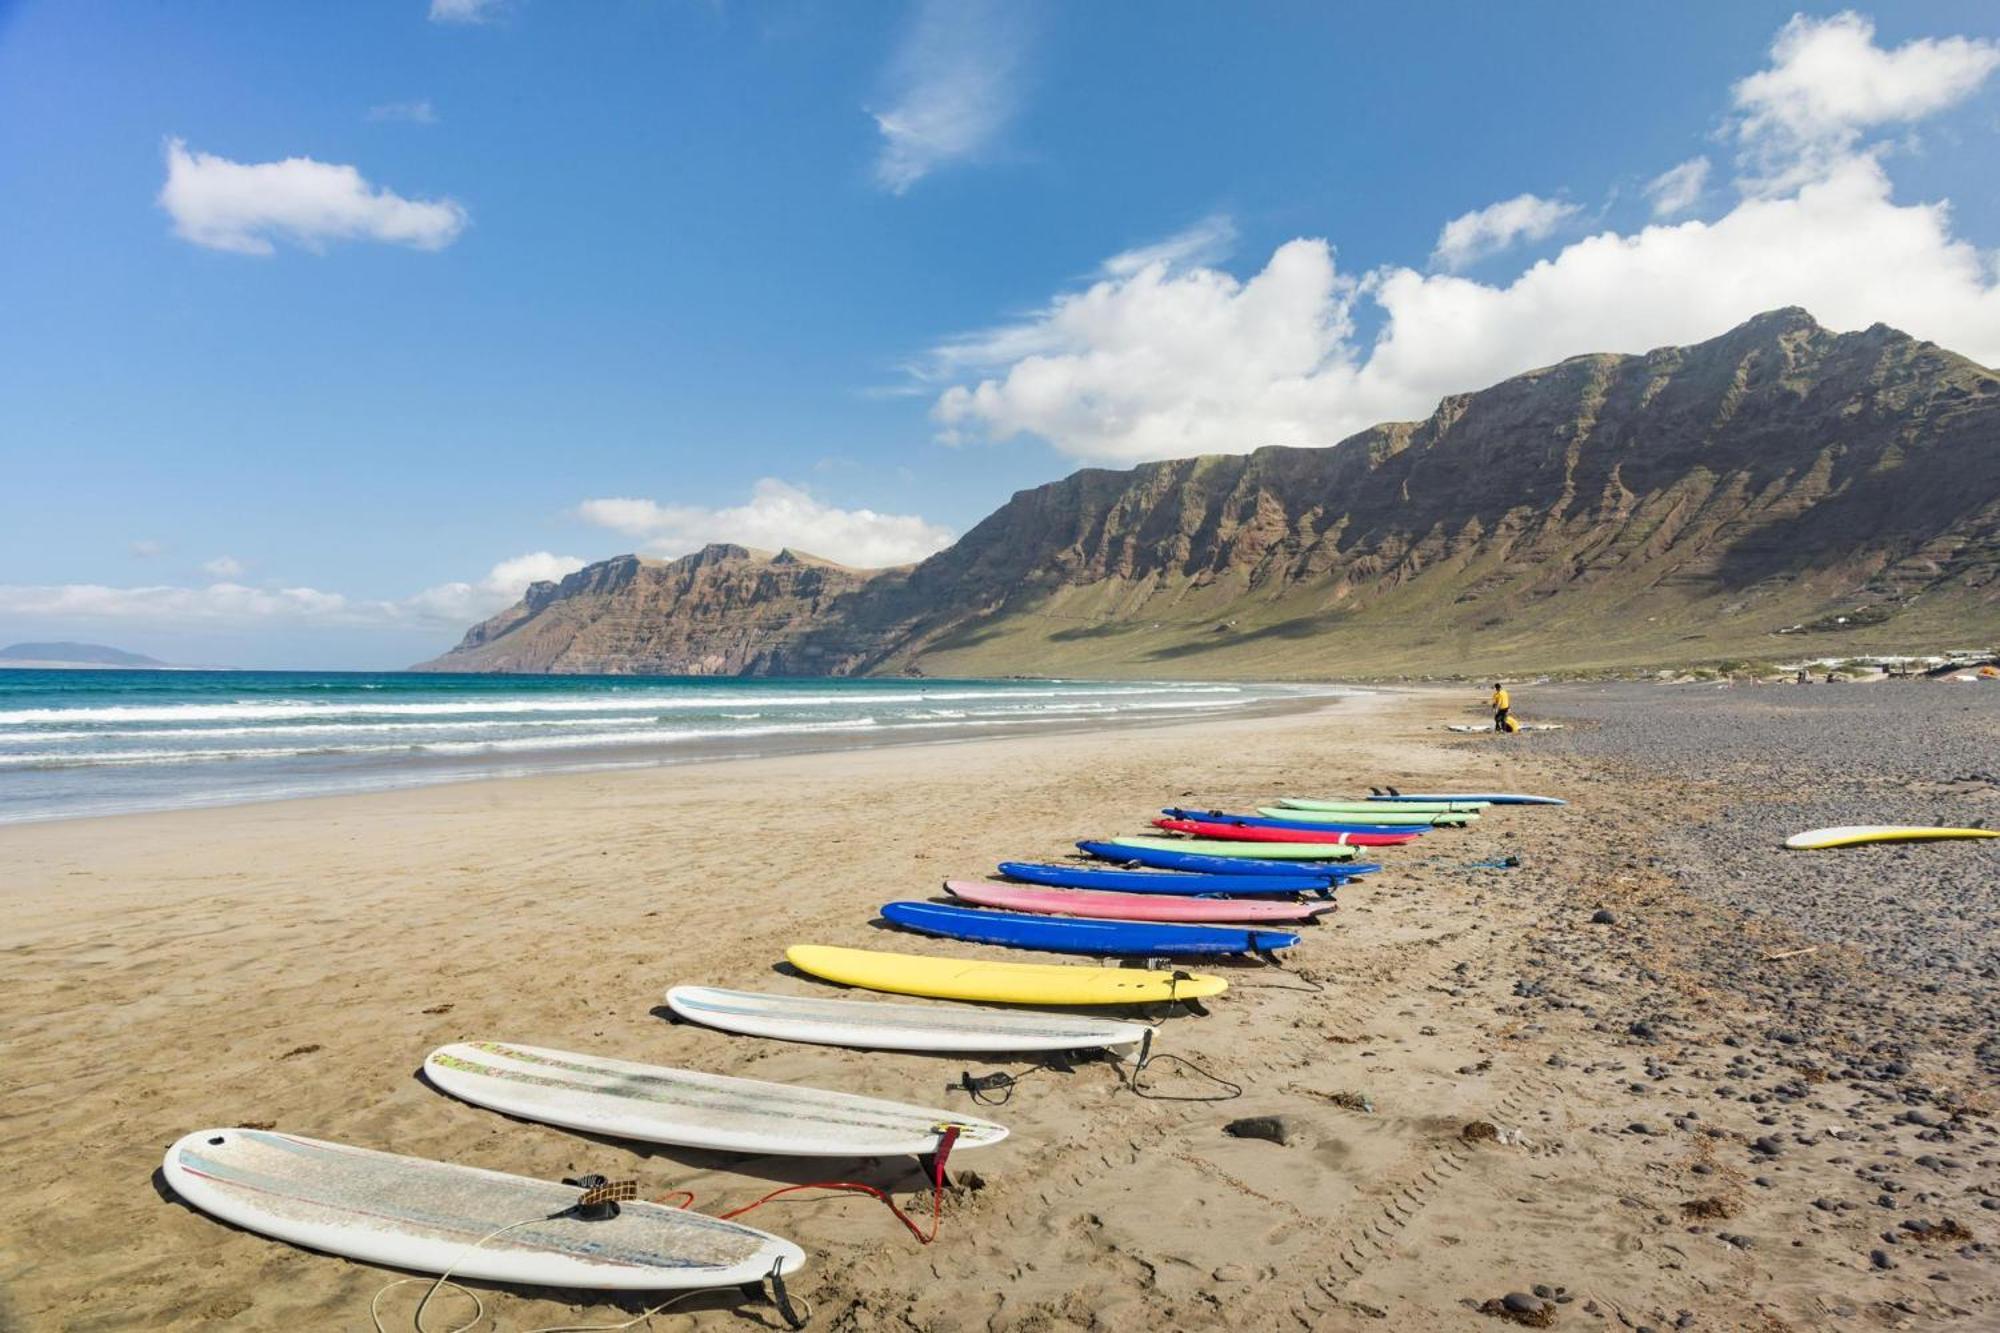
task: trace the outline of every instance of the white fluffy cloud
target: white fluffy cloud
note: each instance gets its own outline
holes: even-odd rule
[[[1237,230],[1232,218],[1224,214],[1215,214],[1163,240],[1135,247],[1119,253],[1104,261],[1100,268],[1102,275],[1112,277],[1128,277],[1157,265],[1177,266],[1193,264],[1212,264],[1227,258],[1237,238]]]
[[[891,98],[885,110],[870,111],[883,141],[874,167],[877,184],[899,195],[937,168],[986,152],[1018,110],[1018,69],[1027,44],[1020,11],[991,0],[920,0],[916,17],[893,58],[886,76]]]
[[[223,555],[209,560],[202,565],[203,572],[214,578],[227,580],[240,578],[246,571],[245,564],[231,556]]]
[[[178,138],[167,142],[167,178],[157,201],[173,220],[175,233],[198,246],[259,256],[272,252],[277,238],[317,252],[332,240],[370,240],[434,251],[452,243],[470,220],[466,210],[452,199],[408,199],[367,182],[356,168],[297,157],[267,163],[241,163],[190,149]]]
[[[641,541],[646,553],[671,557],[688,553],[710,543],[727,542],[774,550],[789,547],[845,564],[871,569],[909,563],[934,553],[952,542],[953,532],[912,515],[881,514],[869,509],[846,510],[824,504],[799,488],[770,477],[757,481],[748,504],[718,509],[660,503],[649,499],[609,498],[585,500],[576,511],[584,520]]]
[[[1707,338],[1774,306],[1803,305],[1832,328],[1853,330],[1881,320],[1991,364],[2000,362],[2000,296],[1994,256],[1953,233],[1948,202],[1897,203],[1882,155],[1857,139],[1830,155],[1786,130],[1754,166],[1777,165],[1795,181],[1774,193],[1759,175],[1724,215],[1587,235],[1500,283],[1398,266],[1344,275],[1327,241],[1302,237],[1279,246],[1259,273],[1247,279],[1169,254],[1127,271],[1110,270],[1022,321],[945,340],[914,368],[919,380],[943,387],[931,411],[946,441],[1036,435],[1076,458],[1122,462],[1286,444],[1326,445],[1378,421],[1423,417],[1444,393],[1463,391],[1584,351],[1635,352]],[[1921,101],[1878,92],[1823,114],[1851,127],[1949,104],[1932,92]],[[1898,70],[1910,49],[1954,54],[1946,81],[1961,99],[1978,85],[1965,70],[1991,67],[1974,44],[1949,40],[1876,53]],[[1774,70],[1791,70],[1819,29],[1804,21],[1789,25],[1774,49]],[[1744,106],[1788,107],[1795,76],[1738,98]],[[1354,336],[1359,314],[1380,328],[1371,342]],[[1828,20],[1844,43],[1860,20]],[[1494,235],[1508,228],[1468,224],[1465,237]],[[1787,125],[1816,123],[1789,110]]]
[[[1263,271],[1245,282],[1212,268],[1156,262],[1126,277],[1105,277],[1084,291],[1064,295],[1031,321],[953,341],[946,357],[954,365],[1006,364],[997,376],[946,390],[933,409],[947,439],[1034,434],[1081,458],[1132,460],[1244,449],[1271,443],[1330,443],[1320,425],[1334,380],[1353,374],[1345,360],[1355,283],[1337,273],[1332,250],[1324,241],[1296,240],[1278,248]]]
[[[482,581],[443,584],[399,600],[361,599],[308,587],[252,587],[225,578],[204,586],[155,585],[120,587],[93,584],[0,585],[0,614],[48,622],[113,622],[170,628],[205,627],[251,627],[284,624],[367,629],[460,628],[510,605],[534,580],[561,577],[583,566],[582,560],[539,552],[499,562]]]
[[[1788,189],[1825,171],[1830,163],[1853,152],[1864,130],[1872,127],[1915,122],[1956,104],[1975,91],[2000,63],[2000,43],[1957,37],[1913,40],[1891,51],[1875,45],[1873,21],[1846,11],[1824,21],[1797,15],[1780,31],[1771,49],[1772,65],[1738,82],[1732,91],[1739,116],[1736,127],[1747,165],[1757,172],[1756,187],[1768,191]]]
[[[434,22],[453,23],[481,23],[493,16],[500,7],[500,0],[431,0],[428,13],[429,19]]]
[[[1563,223],[1581,212],[1577,205],[1525,193],[1462,215],[1447,222],[1441,231],[1433,253],[1433,261],[1449,269],[1459,269],[1524,241],[1535,241],[1547,238]]]
[[[483,619],[519,600],[530,584],[541,581],[557,581],[587,564],[580,558],[540,551],[500,561],[478,582],[453,582],[426,589],[403,601],[389,604],[395,615],[412,616],[437,624],[460,625]]]
[[[1655,218],[1669,218],[1688,212],[1699,202],[1706,189],[1712,165],[1706,156],[1698,156],[1673,167],[1652,179],[1644,188]]]
[[[341,595],[308,588],[255,588],[231,582],[219,582],[203,587],[160,585],[117,587],[93,584],[35,585],[0,585],[0,613],[53,620],[118,621],[167,625],[247,623],[302,620],[353,624],[354,604]]]

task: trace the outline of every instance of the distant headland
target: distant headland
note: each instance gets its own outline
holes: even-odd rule
[[[63,641],[16,643],[0,649],[0,669],[35,669],[50,670],[73,669],[184,669],[148,656],[104,645]]]

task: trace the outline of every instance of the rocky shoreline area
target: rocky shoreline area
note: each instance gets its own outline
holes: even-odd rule
[[[1994,1091],[2000,1056],[2000,857],[1989,843],[1888,846],[1823,853],[1784,852],[1783,837],[1808,828],[1858,822],[2000,824],[2000,688],[1911,685],[1740,688],[1636,686],[1563,687],[1535,693],[1533,714],[1565,726],[1532,738],[1537,760],[1575,768],[1614,847],[1587,918],[1577,910],[1537,940],[1516,990],[1523,1015],[1572,1011],[1631,1052],[1631,1068],[1556,1061],[1632,1108],[1625,1134],[1674,1136],[1689,1151],[1682,1208],[1688,1234],[1757,1253],[1777,1282],[1806,1255],[1856,1271],[1816,1300],[1830,1320],[1866,1315],[1892,1328],[1930,1319],[2000,1319],[1993,1235],[2000,1226],[2000,1144]]]

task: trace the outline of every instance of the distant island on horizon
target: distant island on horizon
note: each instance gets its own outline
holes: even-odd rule
[[[0,649],[0,669],[83,670],[100,669],[144,669],[177,670],[193,669],[172,664],[141,654],[105,645],[70,641],[18,642]]]

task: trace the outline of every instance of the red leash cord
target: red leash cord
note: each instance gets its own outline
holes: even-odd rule
[[[931,1178],[933,1201],[933,1213],[928,1233],[897,1204],[888,1192],[864,1183],[847,1181],[810,1182],[781,1187],[740,1208],[716,1215],[722,1220],[733,1220],[785,1195],[808,1190],[823,1190],[864,1194],[882,1201],[921,1244],[928,1245],[935,1239],[941,1220],[942,1193],[945,1186],[947,1159],[961,1131],[960,1125],[941,1126],[938,1147],[932,1155]],[[690,1191],[675,1191],[686,1198],[691,1209],[695,1197]]]

